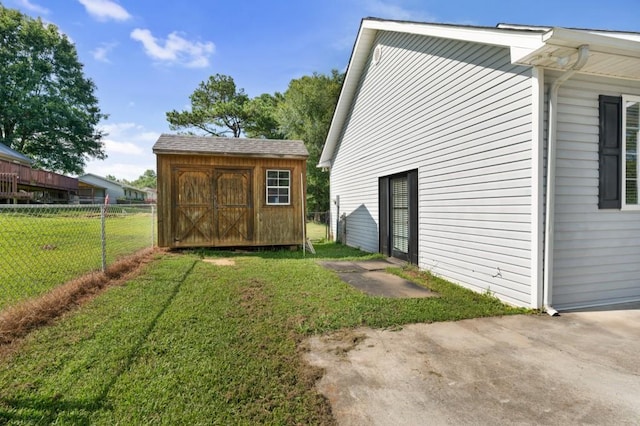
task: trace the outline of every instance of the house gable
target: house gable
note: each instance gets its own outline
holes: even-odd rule
[[[380,211],[378,182],[418,170],[418,266],[477,291],[488,291],[513,304],[539,308],[553,299],[562,308],[640,299],[640,287],[637,283],[640,211],[598,210],[598,97],[640,94],[640,34],[556,28],[511,26],[494,29],[365,19],[362,23],[319,165],[330,169],[332,212],[346,244],[377,252],[379,241],[391,241],[381,220],[393,222],[393,211]],[[545,86],[561,85],[553,116],[558,125],[548,129]],[[547,132],[554,136],[553,174],[545,173],[542,163]],[[544,194],[553,197],[547,206],[557,206],[549,221],[551,239],[544,240]],[[550,240],[549,263],[542,257],[542,245]],[[555,190],[545,191],[546,180],[550,174]],[[550,277],[541,278],[544,264]]]

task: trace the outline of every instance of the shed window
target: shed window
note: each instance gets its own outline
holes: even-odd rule
[[[290,170],[267,170],[266,181],[266,193],[267,205],[290,205]]]

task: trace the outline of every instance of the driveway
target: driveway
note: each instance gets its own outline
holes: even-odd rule
[[[329,400],[338,423],[344,425],[420,425],[573,424],[640,425],[640,303],[599,311],[565,313],[558,317],[541,316],[516,316],[467,320],[456,322],[408,325],[397,331],[360,329],[309,339],[307,358],[311,364],[326,369],[317,387]]]

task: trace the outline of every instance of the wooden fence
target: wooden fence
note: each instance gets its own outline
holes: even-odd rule
[[[0,199],[25,199],[32,198],[33,194],[25,192],[18,191],[18,175],[14,173],[0,173]]]
[[[18,182],[21,185],[46,188],[77,191],[78,187],[78,179],[47,171],[34,169],[27,165],[12,163],[4,160],[0,160],[0,174],[12,174],[17,176]]]

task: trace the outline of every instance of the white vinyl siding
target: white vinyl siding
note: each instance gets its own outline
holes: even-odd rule
[[[640,300],[640,211],[622,211],[614,209],[598,209],[598,152],[599,126],[598,95],[620,96],[624,94],[640,95],[640,82],[624,81],[582,76],[573,78],[562,85],[559,94],[557,147],[553,288],[553,304],[556,309],[561,309]]]
[[[381,45],[380,62],[365,69],[331,168],[331,198],[340,197],[340,213],[347,216],[346,244],[374,252],[378,250],[378,178],[418,168],[419,267],[480,292],[488,291],[511,303],[523,306],[531,305],[531,172],[532,96],[531,69],[512,65],[508,49],[485,45],[382,31],[373,46]]]

